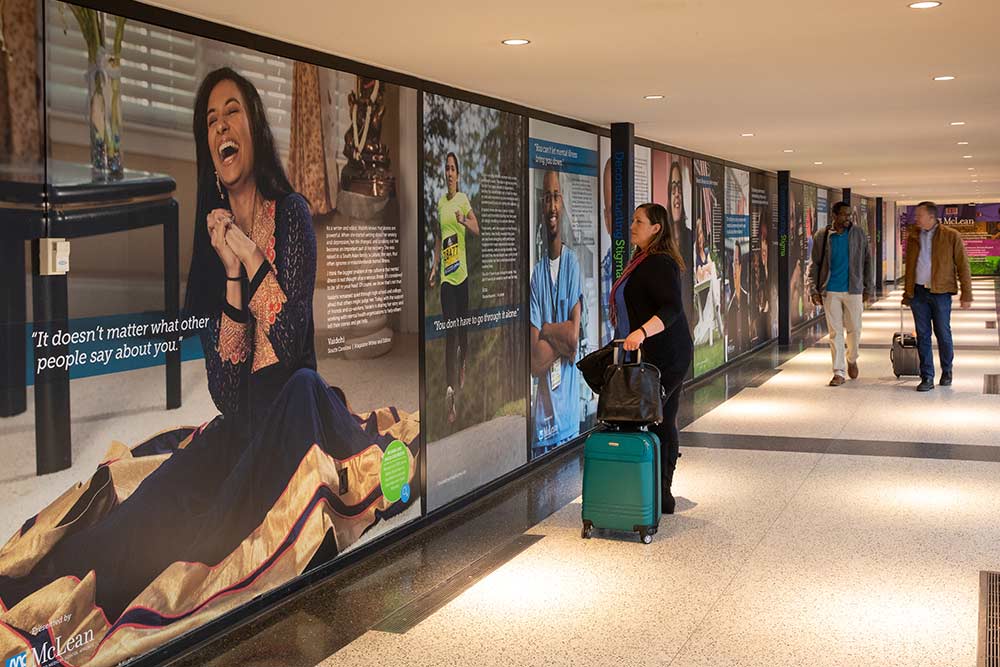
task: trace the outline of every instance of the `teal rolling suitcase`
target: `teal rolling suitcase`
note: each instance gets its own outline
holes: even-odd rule
[[[656,435],[647,431],[602,430],[594,431],[587,439],[584,446],[583,499],[582,511],[583,527],[582,538],[589,538],[594,528],[638,533],[644,543],[649,544],[658,529],[661,511],[660,468],[660,444]]]

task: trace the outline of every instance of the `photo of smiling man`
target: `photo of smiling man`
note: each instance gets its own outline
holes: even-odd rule
[[[563,197],[558,173],[549,169],[543,176],[543,192],[540,204],[547,243],[547,252],[533,268],[530,281],[531,376],[538,379],[533,405],[534,428],[533,445],[537,448],[547,448],[566,441],[579,433],[580,419],[580,404],[578,394],[579,371],[576,367],[582,305],[582,293],[579,262],[575,253],[563,243],[561,232],[562,201]]]
[[[596,349],[599,342],[598,247],[598,171],[597,136],[535,121],[530,126],[529,155],[532,204],[530,209],[531,249],[531,267],[529,304],[531,395],[531,456],[535,457],[572,440],[592,426],[597,399],[584,381],[575,364],[583,356]]]

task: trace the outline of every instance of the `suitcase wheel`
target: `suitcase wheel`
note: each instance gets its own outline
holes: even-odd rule
[[[656,532],[656,528],[640,527],[636,529],[638,533],[642,542],[647,545],[651,543],[653,536]]]
[[[652,535],[648,533],[647,533],[642,536],[642,541],[643,543],[649,545],[652,541]]]
[[[593,530],[593,526],[591,522],[585,521],[583,526],[581,536],[584,539],[590,539],[592,535]]]

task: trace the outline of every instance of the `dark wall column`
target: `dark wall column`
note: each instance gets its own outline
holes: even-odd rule
[[[883,237],[884,231],[883,197],[876,197],[876,217],[875,221],[876,243],[875,274],[875,287],[876,293],[879,293],[884,283],[884,274],[883,267],[885,258]]]
[[[611,151],[612,199],[612,228],[611,232],[613,272],[614,280],[621,276],[629,259],[630,235],[630,225],[635,203],[634,190],[635,179],[634,174],[634,125],[630,123],[613,123],[611,127]]]
[[[790,303],[790,275],[789,231],[790,223],[789,219],[790,171],[778,171],[778,239],[779,243],[778,264],[778,343],[786,346],[790,341],[791,320]]]

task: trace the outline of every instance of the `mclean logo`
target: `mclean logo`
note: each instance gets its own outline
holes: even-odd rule
[[[46,640],[40,647],[32,648],[30,655],[27,651],[6,660],[5,667],[31,667],[35,665],[42,667],[63,661],[60,659],[74,656],[83,648],[94,641],[94,633],[91,629],[72,636],[64,643],[61,636],[55,637],[55,645]],[[33,662],[28,658],[34,658]]]
[[[941,220],[945,225],[950,226],[974,226],[976,223],[974,219],[960,219],[956,217],[947,217]]]

